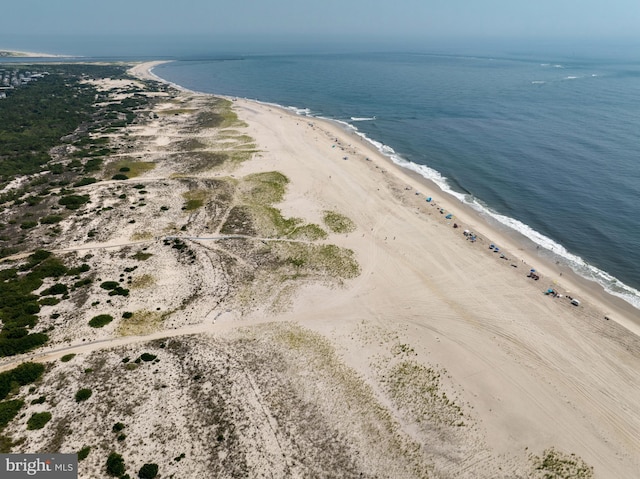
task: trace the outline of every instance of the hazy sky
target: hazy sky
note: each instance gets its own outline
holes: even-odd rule
[[[302,51],[392,51],[398,49],[421,49],[425,51],[458,51],[483,45],[496,50],[515,47],[518,39],[523,50],[534,49],[541,51],[548,45],[556,51],[559,46],[570,52],[596,53],[603,42],[609,42],[608,49],[614,53],[624,48],[634,56],[640,49],[640,0],[218,0],[6,0],[0,9],[0,48],[78,55],[178,55],[188,52],[196,56],[210,51],[251,53]],[[93,37],[80,40],[72,36],[88,34]],[[134,40],[127,36],[133,34],[145,36]],[[184,35],[199,36],[195,40]]]
[[[113,33],[220,34],[293,34],[316,35],[451,36],[640,36],[640,0],[337,0],[108,0],[104,1],[80,0],[17,0],[4,2],[0,14],[0,31],[2,35],[32,32],[49,33],[86,33],[109,34]]]

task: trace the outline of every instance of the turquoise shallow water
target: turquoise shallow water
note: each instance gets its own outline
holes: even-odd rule
[[[415,54],[348,54],[340,55],[300,55],[229,57],[216,59],[176,61],[156,67],[154,74],[192,90],[251,98],[295,108],[300,114],[324,117],[348,123],[397,162],[418,171],[461,199],[532,239],[552,259],[566,263],[583,276],[599,281],[609,290],[640,307],[640,215],[636,209],[640,194],[640,161],[638,150],[640,127],[640,64],[633,63],[543,58],[501,58]]]

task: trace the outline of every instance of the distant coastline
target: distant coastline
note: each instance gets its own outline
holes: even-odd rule
[[[31,52],[19,51],[0,49],[0,58],[64,58],[64,55],[58,55],[45,53]]]

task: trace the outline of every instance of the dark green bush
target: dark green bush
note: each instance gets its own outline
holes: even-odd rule
[[[0,400],[5,399],[11,390],[11,384],[14,382],[21,386],[33,383],[39,379],[44,372],[45,368],[44,364],[27,362],[22,364],[11,370],[0,373]]]
[[[92,283],[92,279],[90,278],[85,278],[83,279],[78,281],[73,284],[74,288],[79,288],[88,285]]]
[[[158,464],[148,463],[143,465],[139,471],[138,476],[141,479],[153,479],[157,476],[158,472]]]
[[[39,224],[38,223],[37,221],[25,221],[20,224],[21,229],[30,229],[35,227]]]
[[[107,290],[114,290],[115,288],[119,287],[119,283],[115,281],[104,281],[106,282],[101,283],[100,287]]]
[[[86,177],[82,178],[73,184],[74,187],[78,187],[87,185],[95,183],[98,181],[96,178],[89,177]]]
[[[9,400],[0,402],[0,431],[2,431],[13,419],[18,413],[24,404],[24,401],[20,400]]]
[[[63,220],[64,218],[63,216],[59,215],[49,215],[40,219],[40,223],[43,224],[54,224],[59,222]]]
[[[103,327],[108,324],[114,319],[111,315],[106,314],[102,314],[94,317],[90,320],[88,324],[92,327],[95,328],[99,328]]]
[[[118,432],[122,431],[125,427],[124,423],[118,422],[114,424],[112,428],[112,432]]]
[[[129,179],[127,175],[120,173],[113,175],[111,179],[114,180],[127,180]]]
[[[51,297],[46,297],[39,300],[39,304],[42,306],[53,306],[58,304],[61,300],[58,298],[50,296]]]
[[[76,354],[72,353],[68,354],[67,354],[61,357],[61,362],[68,362],[76,356]]]
[[[91,389],[85,388],[78,390],[76,394],[75,393],[75,398],[76,402],[80,402],[85,401],[91,397],[92,393]]]
[[[84,447],[78,451],[77,456],[78,454],[78,460],[81,461],[87,458],[90,452],[91,448],[90,446],[86,446]]]
[[[129,290],[119,286],[108,292],[109,296],[113,296],[118,295],[125,296],[125,297],[129,295]]]
[[[112,451],[107,460],[106,465],[107,473],[111,476],[119,477],[124,475],[126,468],[122,456]]]
[[[41,296],[65,294],[68,293],[68,288],[65,284],[61,283],[57,283],[42,291]]]
[[[27,422],[27,429],[30,430],[42,429],[51,419],[52,416],[50,412],[43,412],[39,413],[35,413],[31,416]]]
[[[140,359],[146,362],[149,362],[154,360],[158,357],[157,356],[149,353],[143,353],[140,357]]]
[[[33,405],[39,404],[43,404],[46,400],[46,396],[42,395],[36,399],[32,400],[31,403]]]
[[[79,208],[90,200],[90,195],[67,195],[59,199],[58,203],[66,207],[67,209],[74,210]]]

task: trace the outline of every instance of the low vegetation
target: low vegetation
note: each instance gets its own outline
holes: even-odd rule
[[[354,222],[347,217],[339,213],[331,211],[325,211],[323,215],[323,221],[330,230],[335,233],[349,233],[354,231],[356,227]]]
[[[27,422],[27,429],[32,430],[41,429],[51,420],[52,416],[50,412],[42,412],[40,413],[33,413]]]
[[[115,319],[110,315],[108,314],[103,314],[95,316],[89,321],[88,325],[94,328],[101,328],[105,326]]]
[[[76,402],[82,402],[88,400],[92,395],[92,390],[88,388],[82,388],[76,392],[75,397]]]
[[[594,473],[593,468],[585,463],[583,460],[574,454],[566,454],[553,448],[544,451],[541,457],[533,455],[530,458],[533,463],[536,473],[536,478],[547,479],[591,479]]]

